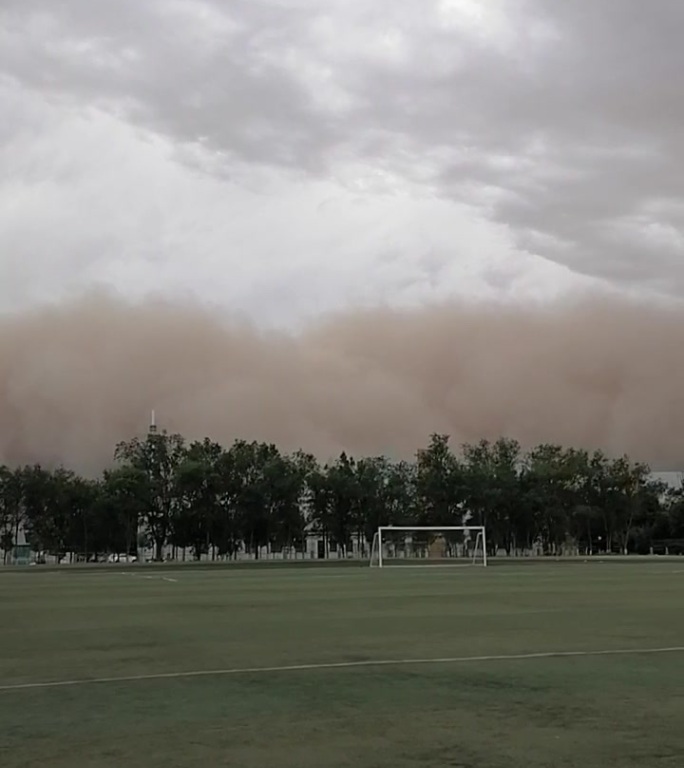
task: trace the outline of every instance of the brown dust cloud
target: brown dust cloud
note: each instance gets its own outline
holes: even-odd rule
[[[515,437],[526,447],[545,441],[602,450],[648,461],[654,469],[684,469],[684,311],[647,307],[613,299],[526,310],[488,306],[447,306],[417,310],[369,310],[328,317],[293,335],[264,332],[195,307],[158,301],[135,305],[98,295],[57,306],[0,317],[0,463],[63,464],[90,474],[110,464],[116,441],[144,434],[153,408],[160,426],[194,440],[206,436],[228,444],[237,438],[271,441],[288,451],[302,447],[326,461],[340,452],[408,458],[435,432],[451,434],[454,446],[482,438]]]

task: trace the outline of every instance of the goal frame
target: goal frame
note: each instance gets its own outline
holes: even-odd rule
[[[460,531],[469,533],[474,532],[476,536],[476,542],[481,534],[482,557],[482,566],[487,568],[488,562],[487,557],[486,534],[486,526],[478,525],[446,526],[389,526],[379,526],[375,534],[371,547],[370,567],[373,567],[373,554],[375,541],[377,537],[378,555],[377,568],[388,567],[394,567],[383,564],[383,532],[394,532],[398,531],[409,532],[441,532]]]

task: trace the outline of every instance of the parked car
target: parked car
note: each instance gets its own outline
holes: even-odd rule
[[[138,559],[136,555],[126,554],[125,553],[115,554],[113,553],[108,556],[107,561],[109,563],[135,563]]]

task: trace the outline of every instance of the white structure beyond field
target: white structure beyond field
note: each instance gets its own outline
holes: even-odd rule
[[[425,566],[429,567],[442,566],[460,567],[478,565],[486,567],[487,563],[485,527],[480,526],[455,526],[437,527],[433,526],[411,527],[398,527],[388,526],[379,528],[373,539],[370,562],[371,567],[412,566]]]

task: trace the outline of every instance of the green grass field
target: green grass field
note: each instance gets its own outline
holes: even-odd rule
[[[684,646],[684,563],[647,561],[643,563],[500,565],[486,569],[254,568],[160,568],[41,571],[0,571],[0,755],[3,768],[22,766],[78,767],[186,766],[404,768],[648,767],[681,766],[684,759],[684,651],[636,652]],[[513,658],[518,654],[627,650],[624,654]],[[421,664],[365,664],[417,659],[435,661]],[[19,687],[55,681],[74,685]]]

